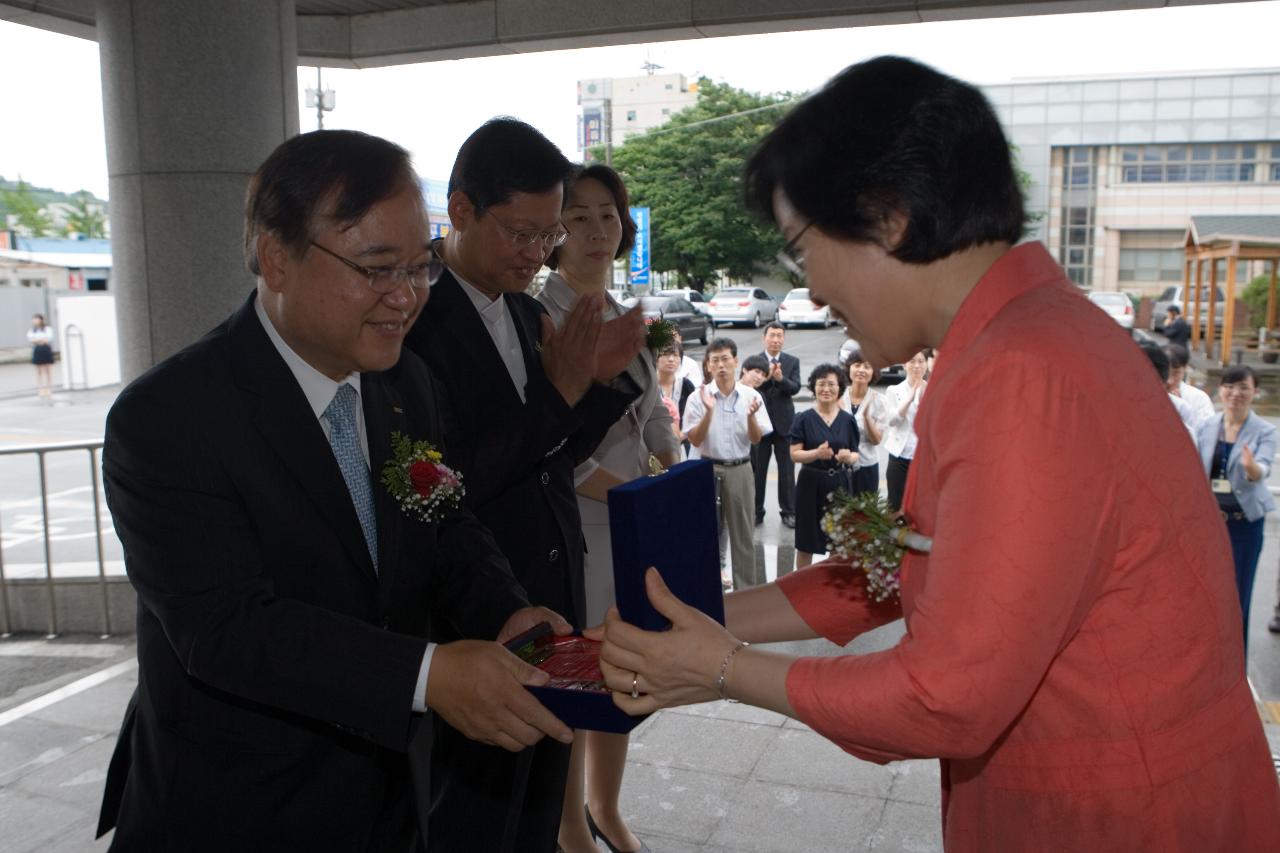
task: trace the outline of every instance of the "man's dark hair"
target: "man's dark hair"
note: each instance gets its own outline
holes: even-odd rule
[[[1180,315],[1181,311],[1180,307],[1175,304],[1172,304],[1167,307],[1166,311],[1175,315]]]
[[[842,371],[839,365],[832,363],[822,363],[813,368],[807,380],[807,388],[816,395],[816,382],[830,375],[834,375],[838,382],[840,395],[846,391],[849,381],[846,370]]]
[[[1184,346],[1176,344],[1167,344],[1164,349],[1169,361],[1171,369],[1179,369],[1187,367],[1189,363],[1189,354],[1187,350]]]
[[[765,325],[762,331],[762,335],[767,334],[767,332],[773,329],[777,329],[782,330],[785,334],[785,327],[778,321],[774,320]]]
[[[1220,378],[1220,385],[1241,383],[1246,379],[1251,380],[1255,388],[1258,386],[1257,375],[1250,366],[1242,364],[1234,364],[1225,368]]]
[[[541,194],[566,185],[575,168],[553,143],[531,125],[510,117],[496,117],[486,122],[469,136],[459,149],[447,187],[448,195],[462,191],[473,204],[478,216],[490,207],[504,203],[517,193]]]
[[[737,344],[732,338],[724,337],[719,337],[711,340],[707,346],[703,357],[710,355],[713,351],[728,350],[735,359],[738,353]]]
[[[353,130],[319,130],[293,137],[276,148],[251,178],[246,195],[244,252],[247,268],[253,275],[261,275],[257,254],[257,238],[264,233],[273,233],[298,258],[308,249],[317,229],[322,209],[332,198],[332,219],[346,227],[357,222],[375,205],[407,186],[422,194],[407,151],[388,140]]]
[[[1139,347],[1151,362],[1163,383],[1167,383],[1170,369],[1170,365],[1168,357],[1162,348],[1149,342],[1139,344]]]
[[[744,375],[749,370],[759,370],[767,376],[770,371],[770,365],[768,360],[763,356],[759,354],[754,354],[743,360],[741,367],[740,374]]]
[[[621,241],[615,255],[615,260],[624,257],[629,254],[634,244],[638,226],[630,214],[629,197],[626,187],[621,178],[615,170],[603,164],[593,164],[578,171],[572,180],[573,185],[584,179],[593,179],[602,184],[611,194],[622,228]],[[558,269],[558,255],[559,247],[555,247],[544,263],[552,270]],[[567,188],[564,200],[566,207],[569,201],[569,191]]]
[[[774,221],[774,192],[780,189],[802,218],[832,237],[883,244],[887,214],[897,211],[909,220],[897,247],[884,246],[898,261],[926,264],[972,246],[1001,241],[1016,243],[1023,233],[1023,199],[1006,137],[989,102],[977,88],[906,58],[887,56],[852,65],[786,115],[755,152],[746,168],[747,202]]]

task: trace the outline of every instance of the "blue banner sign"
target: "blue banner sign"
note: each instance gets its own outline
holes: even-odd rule
[[[646,207],[630,207],[630,213],[637,226],[635,241],[630,257],[629,279],[632,286],[650,285],[650,209]]]

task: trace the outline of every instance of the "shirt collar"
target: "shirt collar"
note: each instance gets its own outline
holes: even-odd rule
[[[345,384],[351,385],[359,395],[361,391],[361,378],[358,372],[349,374],[342,382],[336,382],[310,365],[288,345],[274,326],[263,306],[261,299],[255,298],[254,303],[256,313],[269,339],[286,364],[297,381],[316,417],[320,418],[331,403],[340,385]]]
[[[501,294],[496,298],[492,299],[454,272],[454,277],[470,300],[483,320],[491,326],[500,323],[506,315],[506,303]]]

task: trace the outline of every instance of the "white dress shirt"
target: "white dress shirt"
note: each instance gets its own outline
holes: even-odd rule
[[[914,423],[920,403],[927,388],[927,381],[921,380],[919,393],[909,406],[905,416],[900,416],[903,406],[915,391],[905,379],[904,381],[888,388],[886,394],[889,411],[888,427],[882,441],[889,454],[904,459],[911,459],[914,455],[917,439],[914,429]]]
[[[341,382],[337,382],[315,369],[293,350],[277,331],[266,312],[260,299],[254,299],[255,311],[269,339],[288,367],[302,390],[327,439],[330,437],[330,426],[324,414],[341,384],[349,384],[354,388],[361,403],[361,378],[359,373],[351,373]],[[428,643],[421,664],[416,687],[412,700],[412,709],[417,712],[426,712],[426,690],[430,665],[436,644]],[[364,417],[355,419],[360,443],[367,467],[370,459]]]
[[[706,436],[701,444],[690,446],[690,459],[707,458],[726,460],[735,460],[749,456],[752,445],[747,432],[747,413],[754,399],[761,403],[753,416],[763,435],[772,433],[773,427],[763,404],[763,399],[759,392],[741,383],[737,383],[729,395],[723,395],[712,382],[707,388],[711,391],[716,409]],[[706,412],[700,387],[688,397],[681,427],[686,434],[701,422]]]
[[[455,271],[454,276],[475,307],[498,352],[504,363],[517,393],[523,403],[526,399],[527,372],[523,354],[515,324],[502,297],[492,299],[464,280]]]
[[[1179,395],[1191,408],[1193,420],[1193,430],[1201,423],[1216,415],[1215,407],[1209,394],[1198,388],[1183,381],[1179,386]]]
[[[682,356],[681,363],[676,375],[675,385],[677,389],[681,386],[682,380],[686,378],[690,380],[696,388],[704,384],[703,370],[700,364],[689,356]]]
[[[880,433],[882,443],[889,416],[888,407],[883,396],[870,387],[854,416],[859,432],[858,462],[856,468],[869,467],[879,463],[879,445],[871,442],[867,423],[868,417]],[[839,406],[846,411],[851,411],[851,404],[847,393],[840,397]]]

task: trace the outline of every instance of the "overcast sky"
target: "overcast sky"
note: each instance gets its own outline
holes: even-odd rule
[[[337,109],[326,116],[326,127],[356,128],[390,138],[411,150],[421,175],[446,179],[458,146],[475,127],[494,114],[511,114],[538,126],[571,157],[576,157],[576,83],[579,79],[639,75],[646,60],[693,78],[702,75],[753,91],[808,91],[854,61],[889,52],[913,57],[980,85],[1031,77],[1087,76],[1280,66],[1274,38],[1280,31],[1280,0],[1145,10],[872,27],[672,42],[442,62],[357,71],[324,69],[324,86],[336,90]],[[84,187],[104,198],[108,188],[97,44],[0,21],[0,80],[6,81],[0,123],[0,176],[70,192]],[[315,68],[299,68],[299,98],[315,81]],[[302,131],[315,129],[315,112],[300,108]]]

